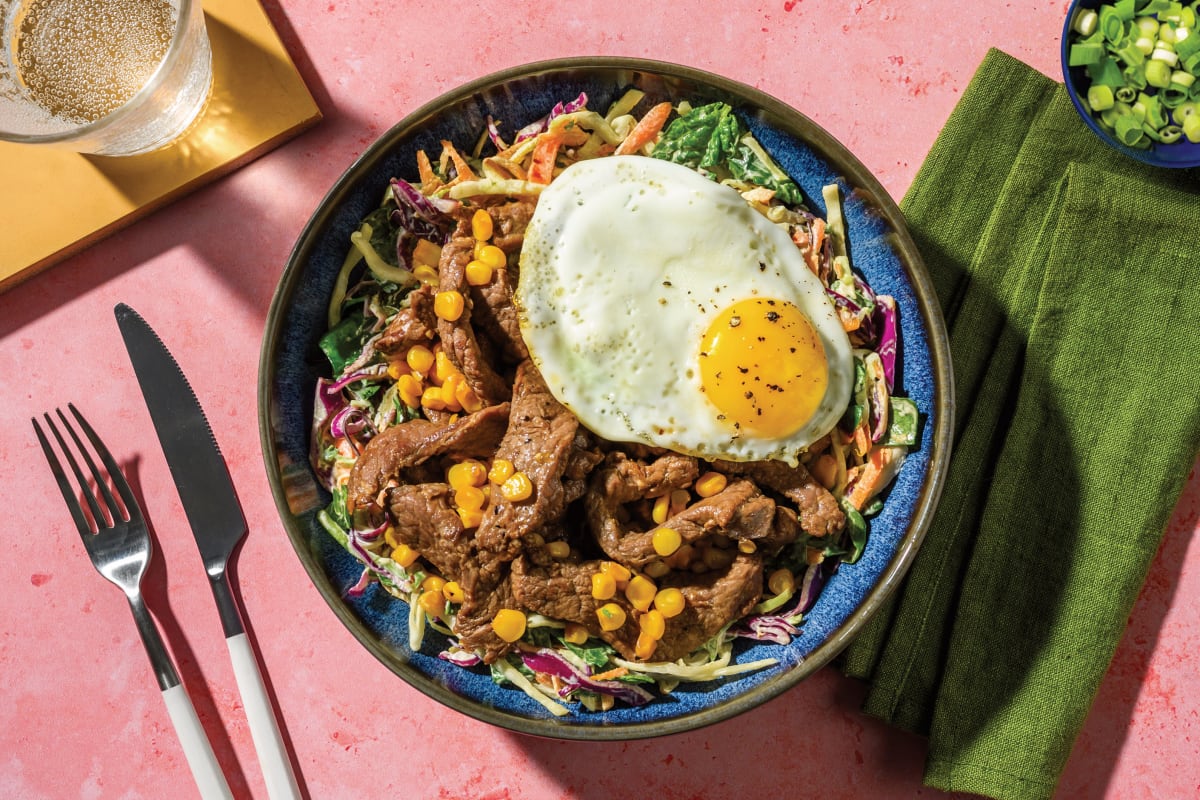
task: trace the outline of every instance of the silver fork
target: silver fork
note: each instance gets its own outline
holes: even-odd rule
[[[203,798],[232,798],[231,792],[192,704],[143,599],[140,585],[152,555],[152,545],[143,515],[124,475],[99,437],[72,403],[69,409],[99,458],[122,500],[118,504],[102,471],[62,410],[56,409],[57,416],[89,469],[100,497],[92,490],[71,449],[48,413],[43,416],[76,480],[90,512],[90,518],[79,501],[61,464],[36,418],[32,420],[34,429],[93,564],[101,575],[124,591],[193,776]]]

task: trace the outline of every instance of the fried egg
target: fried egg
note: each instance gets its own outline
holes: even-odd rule
[[[615,156],[578,162],[566,168],[542,193],[523,240],[515,298],[523,339],[553,394],[591,431],[611,441],[638,442],[703,458],[745,461],[776,459],[794,464],[802,450],[831,430],[849,403],[854,373],[850,343],[818,278],[811,272],[785,230],[750,207],[737,192],[678,164],[642,156]]]

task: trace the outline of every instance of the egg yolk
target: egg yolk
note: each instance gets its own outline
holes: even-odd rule
[[[824,348],[810,320],[797,306],[782,299],[751,298],[739,301],[724,309],[711,324],[703,337],[699,362],[702,385],[706,395],[719,412],[719,418],[737,431],[764,438],[784,438],[798,431],[820,406],[828,384],[828,370]]]

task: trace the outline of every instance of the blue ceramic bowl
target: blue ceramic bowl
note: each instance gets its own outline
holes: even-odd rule
[[[417,110],[380,138],[346,172],[322,201],[298,240],[273,299],[262,350],[259,392],[261,435],[266,467],[282,519],[297,555],[332,610],[371,653],[417,690],[468,715],[515,731],[566,739],[633,739],[683,731],[728,718],[776,696],[832,660],[902,578],[916,552],[938,496],[949,455],[953,390],[946,335],[930,282],[896,205],[869,172],[839,143],[800,113],[749,87],[693,69],[640,59],[564,59],[513,69],[475,81]],[[577,712],[555,719],[517,689],[496,686],[485,669],[464,669],[436,658],[440,643],[427,641],[421,653],[408,649],[407,606],[374,586],[357,598],[346,594],[361,573],[357,562],[324,533],[314,516],[330,500],[308,467],[309,425],[315,380],[328,369],[316,345],[324,330],[327,302],[353,230],[377,204],[391,176],[415,180],[415,151],[436,151],[440,139],[473,143],[484,128],[487,115],[514,122],[539,118],[558,101],[586,92],[593,108],[604,108],[631,85],[646,91],[648,100],[728,101],[823,215],[820,187],[835,180],[842,185],[853,262],[877,291],[896,296],[901,324],[900,386],[917,404],[922,415],[921,438],[886,497],[882,514],[872,519],[869,543],[859,563],[841,568],[830,580],[798,637],[786,646],[747,643],[738,650],[738,661],[774,657],[779,665],[721,683],[683,685],[673,693],[641,708],[621,707],[602,713]]]
[[[1112,5],[1111,0],[1106,3],[1101,0],[1073,0],[1066,15],[1061,40],[1060,55],[1065,87],[1074,106],[1088,127],[1107,145],[1131,158],[1152,166],[1167,168],[1190,168],[1200,166],[1200,143],[1192,143],[1183,138],[1171,144],[1151,143],[1149,149],[1139,149],[1126,146],[1104,129],[1092,114],[1086,103],[1086,96],[1091,83],[1086,67],[1069,67],[1069,58],[1071,30],[1076,14],[1083,10],[1090,9],[1094,10],[1105,4]]]

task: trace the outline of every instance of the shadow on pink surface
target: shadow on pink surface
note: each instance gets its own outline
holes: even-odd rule
[[[151,504],[143,492],[140,477],[140,458],[135,457],[122,462],[121,466],[146,520],[154,552],[142,584],[146,604],[154,617],[172,655],[186,691],[190,697],[235,798],[239,800],[251,797],[246,777],[220,713],[208,686],[208,682],[183,629],[175,615],[170,602],[170,574],[155,529]]]

